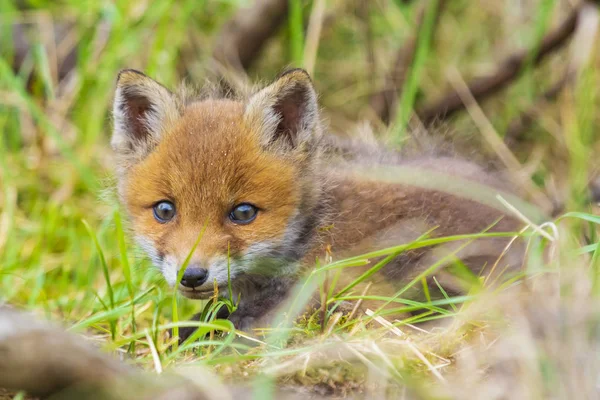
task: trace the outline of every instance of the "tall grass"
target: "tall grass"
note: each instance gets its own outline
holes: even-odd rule
[[[289,30],[290,56],[295,67],[303,67],[304,41],[304,31],[303,5],[301,0],[291,0],[289,4]]]

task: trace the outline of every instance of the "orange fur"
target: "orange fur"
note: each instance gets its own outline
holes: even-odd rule
[[[241,104],[226,100],[216,101],[209,100],[191,105],[173,130],[167,133],[155,150],[142,162],[134,167],[127,178],[130,183],[125,192],[128,208],[133,218],[135,230],[142,233],[161,245],[161,253],[175,253],[183,261],[206,222],[207,229],[195,252],[200,261],[207,262],[216,254],[226,254],[229,244],[233,255],[244,250],[248,243],[282,237],[281,229],[297,206],[298,198],[297,189],[290,183],[298,172],[294,166],[258,148],[256,136],[241,120],[242,110]],[[236,226],[226,219],[231,207],[243,201],[257,205],[261,210],[257,218],[251,225]],[[157,224],[149,210],[151,206],[164,198],[176,200],[179,205],[177,217],[171,224]]]

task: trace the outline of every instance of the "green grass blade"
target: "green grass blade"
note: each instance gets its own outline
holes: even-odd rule
[[[303,7],[302,0],[289,0],[289,15],[288,19],[290,42],[290,50],[292,62],[295,67],[303,67],[304,39]]]
[[[414,58],[404,85],[404,89],[398,105],[396,116],[394,123],[396,133],[395,138],[397,143],[401,143],[404,138],[404,131],[407,125],[414,106],[420,81],[425,65],[425,63],[429,55],[435,26],[436,16],[438,12],[439,0],[433,0],[428,3],[422,25],[419,29],[418,38]]]
[[[103,251],[100,245],[95,233],[87,222],[88,221],[82,220],[82,222],[85,226],[89,234],[93,241],[98,255],[100,259],[103,273],[107,287],[107,292],[109,299],[109,307],[111,311],[115,308],[114,294],[110,278],[109,268]],[[112,338],[115,339],[116,329],[116,325],[114,325],[114,321],[111,320],[111,330]]]
[[[208,225],[208,219],[203,226],[194,244],[190,250],[186,258],[180,268],[177,275],[177,279],[174,286],[172,296],[172,319],[174,323],[179,322],[178,312],[177,297],[178,290],[177,288],[193,255],[195,250],[200,242],[205,232]],[[173,337],[179,337],[179,326],[175,325],[173,329]],[[176,351],[178,347],[177,341],[174,345],[174,350]]]
[[[76,154],[71,149],[66,146],[60,133],[52,123],[44,112],[28,95],[25,90],[22,83],[12,72],[11,68],[6,61],[0,58],[0,81],[7,82],[13,94],[22,100],[35,120],[43,127],[45,131],[56,143],[58,147],[68,160],[75,165],[82,179],[89,189],[97,187],[97,181],[93,173],[88,166],[83,164]]]
[[[121,264],[131,302],[131,321],[133,333],[135,333],[137,328],[135,318],[135,292],[130,265],[128,258],[120,212],[116,209],[112,216],[114,218]],[[131,349],[130,348],[131,353],[135,353],[135,345],[133,342]]]
[[[33,48],[33,52],[39,75],[43,85],[46,96],[48,99],[52,100],[55,98],[54,89],[54,85],[52,81],[48,59],[47,54],[43,45],[43,44],[38,42],[34,44]]]
[[[392,261],[399,255],[409,248],[412,243],[400,248],[395,252],[389,255],[375,265],[360,276],[337,293],[333,298],[337,298],[348,292],[350,290],[376,273]],[[416,243],[428,236],[429,231],[415,240]]]

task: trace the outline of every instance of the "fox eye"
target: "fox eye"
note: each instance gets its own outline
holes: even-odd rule
[[[243,203],[238,205],[233,208],[229,215],[229,219],[234,223],[242,225],[251,223],[255,219],[258,212],[258,209],[254,206],[247,203]]]
[[[176,213],[174,204],[168,201],[162,201],[153,206],[153,210],[154,216],[157,221],[161,223],[166,223],[173,219]]]

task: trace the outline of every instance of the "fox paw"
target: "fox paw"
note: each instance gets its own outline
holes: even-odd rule
[[[250,333],[255,324],[256,320],[254,317],[245,315],[244,314],[236,315],[236,313],[232,313],[228,318],[233,324],[236,329],[245,332]]]

